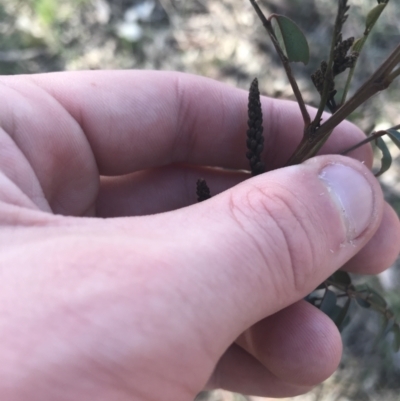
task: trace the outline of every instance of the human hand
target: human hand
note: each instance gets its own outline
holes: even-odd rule
[[[247,394],[270,396],[287,396],[301,394],[330,375],[336,369],[341,353],[341,338],[331,319],[301,299],[341,266],[356,273],[378,273],[393,262],[400,248],[399,222],[393,210],[384,203],[378,183],[368,170],[373,156],[366,145],[351,155],[360,161],[337,155],[319,156],[297,166],[279,169],[250,179],[246,172],[245,143],[247,93],[207,79],[178,73],[121,71],[117,72],[79,72],[1,78],[0,130],[0,267],[1,271],[0,292],[0,399],[10,401],[61,401],[190,400],[203,388],[222,387]],[[302,123],[296,103],[263,98],[266,169],[276,169],[286,161],[300,139]],[[342,123],[322,150],[326,154],[338,152],[362,139],[362,133],[349,123]],[[195,183],[198,177],[205,177],[215,197],[196,205]]]

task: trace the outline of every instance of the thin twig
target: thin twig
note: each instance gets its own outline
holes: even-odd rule
[[[361,141],[353,146],[345,150],[340,153],[341,155],[345,155],[358,148],[378,138],[387,134],[387,131],[378,131],[373,133],[365,139]]]
[[[359,40],[354,46],[353,50],[358,52],[360,54],[368,38],[370,33],[375,25],[378,19],[378,17],[373,24],[366,29],[362,38],[359,39]],[[350,86],[351,81],[353,77],[354,73],[358,61],[358,57],[350,70],[348,75],[340,104],[344,104],[346,100],[347,96]],[[381,12],[381,14],[386,7],[387,3],[381,3],[384,4],[383,8]]]
[[[313,126],[317,127],[320,123],[321,117],[324,111],[327,101],[329,94],[329,90],[333,77],[332,69],[334,58],[334,50],[337,42],[337,38],[342,26],[341,20],[344,16],[341,14],[342,8],[342,2],[339,0],[338,5],[338,10],[335,22],[333,35],[332,36],[329,56],[329,60],[327,64],[327,68],[324,75],[324,82],[323,89],[321,94],[321,98],[317,113],[313,121]]]

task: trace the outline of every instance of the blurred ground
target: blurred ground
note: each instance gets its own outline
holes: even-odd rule
[[[207,76],[246,89],[254,77],[258,76],[263,94],[276,97],[293,98],[290,88],[266,34],[247,0],[2,0],[0,7],[0,74],[14,74],[83,69],[126,69],[130,68],[184,71]],[[374,343],[374,334],[379,328],[379,319],[373,313],[362,311],[343,335],[346,344],[342,365],[336,374],[312,393],[300,399],[309,401],[381,400],[385,401],[400,400],[400,354],[393,355],[389,342]],[[308,77],[327,56],[332,26],[335,17],[336,1],[320,0],[258,0],[266,14],[273,12],[284,14],[294,19],[305,32],[311,48],[311,60],[307,68],[301,65],[293,67],[305,100],[316,106],[318,97]],[[354,89],[366,79],[400,41],[399,30],[400,7],[392,0],[371,36],[359,63]],[[369,102],[349,118],[365,130],[377,125],[382,129],[399,123],[400,96],[399,83]],[[395,266],[371,283],[386,295],[400,319],[400,287],[399,268]],[[345,28],[345,36],[359,36],[363,32],[365,15],[376,4],[376,0],[348,0],[351,5],[350,16]],[[400,214],[400,152],[394,148],[395,164],[381,179],[387,198]],[[245,397],[221,391],[201,394],[198,398],[216,401],[239,401]]]

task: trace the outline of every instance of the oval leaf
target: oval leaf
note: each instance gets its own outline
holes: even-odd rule
[[[375,139],[375,142],[378,148],[381,150],[382,154],[381,162],[381,166],[380,170],[374,175],[377,177],[381,175],[385,172],[390,168],[392,162],[392,158],[389,149],[388,149],[386,144],[382,138],[380,137],[379,137]]]
[[[282,15],[272,14],[269,20],[275,19],[277,23],[275,26],[275,33],[286,56],[290,62],[302,62],[307,65],[310,55],[308,43],[304,34],[294,21]]]
[[[374,7],[368,14],[366,18],[366,26],[365,30],[364,35],[367,35],[371,30],[380,16],[387,4],[385,3],[381,3]]]
[[[336,271],[330,278],[330,280],[334,281],[336,283],[347,286],[351,284],[351,279],[348,273],[344,271]]]
[[[319,309],[327,315],[330,316],[332,315],[335,309],[337,298],[336,294],[333,291],[327,290],[326,291],[319,307]]]
[[[340,332],[344,329],[346,325],[345,322],[349,312],[351,303],[351,298],[348,298],[344,306],[342,307],[337,315],[333,320]]]

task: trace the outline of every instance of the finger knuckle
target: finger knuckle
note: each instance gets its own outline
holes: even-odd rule
[[[231,198],[230,207],[230,213],[235,221],[253,244],[259,255],[261,256],[271,278],[276,277],[275,285],[282,285],[282,274],[285,278],[283,282],[296,291],[303,292],[306,284],[313,275],[318,264],[316,259],[318,255],[318,248],[320,241],[315,241],[315,234],[312,212],[306,205],[287,188],[280,188],[274,191],[253,185],[244,195]],[[283,288],[277,288],[280,292]]]

